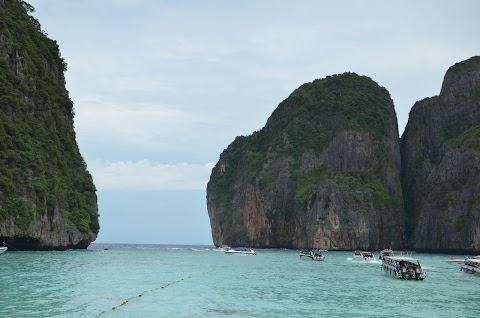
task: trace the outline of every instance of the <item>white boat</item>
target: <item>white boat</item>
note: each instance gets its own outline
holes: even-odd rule
[[[322,253],[327,251],[325,250],[316,249],[308,250],[310,249],[305,249],[300,251],[299,255],[301,259],[308,260],[320,261],[324,261],[325,257],[326,256]]]
[[[376,259],[373,254],[373,253],[365,251],[356,250],[353,255],[354,259],[359,259],[367,261],[375,261]]]
[[[465,262],[466,261],[470,259],[479,259],[480,261],[480,255],[469,257],[471,256],[465,256],[465,258],[455,259],[453,255],[452,255],[448,261],[447,259],[447,262],[452,263],[464,264]]]
[[[394,256],[394,251],[391,249],[383,249],[380,253],[379,259],[381,260],[386,256]]]
[[[416,280],[422,280],[426,278],[426,273],[423,269],[420,263],[420,260],[412,258],[408,255],[402,255],[398,256],[384,256],[382,260],[382,265],[381,269],[387,274],[389,274],[397,278],[403,279]]]
[[[450,256],[452,257],[448,260],[446,261],[450,263],[464,264],[464,263],[466,259],[455,259],[454,256]]]
[[[1,254],[7,251],[8,247],[0,247],[0,254]]]
[[[476,258],[471,259],[469,258],[465,260],[463,265],[460,268],[460,270],[468,274],[471,274],[476,276],[480,276],[480,258],[474,257]]]
[[[246,255],[256,255],[256,253],[253,249],[249,248],[241,247],[238,247],[234,248],[230,248],[230,249],[225,251],[225,253],[229,254]]]

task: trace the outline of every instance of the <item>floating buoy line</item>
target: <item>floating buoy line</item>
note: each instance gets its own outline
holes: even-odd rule
[[[113,306],[111,310],[102,310],[100,314],[95,317],[97,318],[106,313],[117,309],[128,304],[131,300],[142,297],[145,293],[158,291],[162,289],[164,289],[177,283],[179,283],[187,279],[193,278],[193,277],[206,274],[211,272],[214,270],[212,269],[209,271],[190,276],[183,278],[180,279],[180,280],[169,283],[156,288],[146,290],[139,294],[126,299],[119,305],[115,307],[114,308]]]

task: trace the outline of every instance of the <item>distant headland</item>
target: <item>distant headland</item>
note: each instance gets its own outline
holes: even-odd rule
[[[244,245],[256,247],[282,247],[293,248],[314,247],[333,250],[400,248],[440,252],[462,251],[473,253],[480,253],[480,57],[476,56],[454,65],[446,72],[440,94],[417,102],[411,110],[408,123],[401,139],[398,134],[397,120],[393,102],[388,91],[368,77],[350,73],[335,75],[304,84],[297,89],[275,109],[263,128],[249,136],[239,136],[222,153],[212,172],[207,189],[207,206],[211,224],[213,241],[217,245]]]

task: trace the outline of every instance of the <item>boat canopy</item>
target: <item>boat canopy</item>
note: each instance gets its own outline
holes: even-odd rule
[[[410,262],[417,262],[421,261],[419,259],[415,259],[410,257],[394,256],[385,256],[386,260],[387,258],[394,261],[399,261],[399,262],[403,261]]]

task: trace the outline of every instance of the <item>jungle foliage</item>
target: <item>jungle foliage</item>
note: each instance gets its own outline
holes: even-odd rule
[[[269,118],[265,127],[249,136],[240,136],[222,153],[220,161],[224,166],[217,165],[213,170],[209,185],[210,192],[214,195],[216,204],[225,207],[225,218],[229,218],[235,209],[231,206],[236,187],[242,184],[251,184],[262,190],[277,180],[279,172],[270,167],[269,163],[279,158],[290,158],[290,181],[296,189],[295,195],[300,209],[306,209],[307,203],[319,180],[323,178],[334,179],[335,173],[329,172],[324,165],[308,175],[298,170],[302,164],[302,158],[307,152],[319,157],[337,134],[343,131],[355,131],[368,133],[381,142],[389,140],[392,129],[393,102],[388,91],[369,78],[352,73],[345,73],[316,80],[301,86],[279,105]],[[363,176],[355,176],[355,182],[366,181],[366,186],[372,194],[373,199],[378,206],[390,206],[398,202],[398,198],[391,198],[380,179],[365,172]],[[340,182],[337,177],[333,182]]]
[[[17,228],[26,229],[35,218],[45,214],[52,215],[54,211],[60,211],[70,224],[85,232],[89,229],[98,234],[99,228],[96,189],[78,148],[73,124],[74,116],[73,104],[65,87],[65,79],[64,75],[67,65],[61,56],[56,42],[48,38],[37,20],[28,14],[35,10],[31,5],[19,0],[8,0],[0,2],[0,221],[13,216]]]

